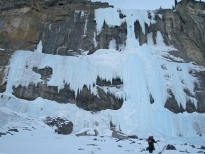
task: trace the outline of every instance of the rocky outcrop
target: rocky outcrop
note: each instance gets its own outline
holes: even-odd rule
[[[72,122],[67,120],[68,119],[57,117],[59,118],[55,118],[47,117],[45,121],[44,120],[45,124],[46,124],[51,127],[55,127],[55,132],[59,134],[67,135],[71,133],[72,133],[73,129],[73,124]]]
[[[168,98],[164,107],[175,113],[180,113],[181,111],[181,113],[185,111],[185,109],[183,109],[183,108],[180,103],[180,107],[178,104],[172,92],[172,91],[169,90],[170,97]]]
[[[97,48],[93,42],[94,35],[95,35],[94,31],[96,24],[94,18],[94,10],[98,8],[110,7],[108,3],[92,2],[84,0],[60,0],[62,1],[54,0],[45,1],[41,0],[33,1],[34,0],[18,1],[13,1],[11,0],[6,3],[2,3],[0,10],[1,10],[0,17],[0,28],[1,26],[0,34],[1,38],[0,43],[1,48],[14,50],[25,49],[34,50],[39,41],[42,40],[44,46],[43,51],[45,53],[63,55],[68,55],[81,54],[82,51],[87,51],[94,52]],[[113,35],[109,33],[108,35]]]
[[[47,82],[52,74],[52,68],[48,68],[42,69],[33,68],[33,71],[40,74],[43,81],[42,83],[37,83],[39,84],[35,85],[31,83],[26,87],[19,86],[17,87],[13,87],[13,94],[17,97],[23,99],[29,100],[33,100],[37,98],[37,97],[41,97],[46,99],[53,100],[59,103],[70,103],[75,104],[82,109],[95,112],[107,109],[111,109],[115,110],[120,109],[123,103],[123,99],[121,98],[116,98],[113,94],[108,91],[107,93],[103,90],[102,86],[112,87],[114,86],[118,88],[121,88],[122,84],[123,84],[120,79],[113,79],[112,83],[106,81],[99,78],[97,78],[95,87],[96,86],[98,91],[98,95],[95,95],[91,93],[87,86],[84,86],[82,90],[75,97],[75,92],[71,89],[69,85],[65,85],[63,89],[59,90],[58,91],[58,87],[52,86],[47,86]]]
[[[88,129],[86,130],[85,130],[81,132],[76,133],[75,135],[79,137],[80,136],[98,136],[99,133],[98,132],[96,129]]]
[[[204,34],[205,26],[205,11],[204,13],[205,7],[205,3],[203,2],[198,2],[191,0],[182,0],[176,7],[176,11],[180,18],[180,23],[181,23],[179,28],[181,29],[183,38],[180,38],[178,33],[178,37],[183,40],[181,40],[180,45],[187,54],[191,60],[202,64],[205,64],[204,58],[205,56],[205,32]],[[177,47],[180,49],[179,45]]]
[[[128,135],[125,134],[119,131],[113,130],[112,135],[113,138],[117,138],[121,140],[128,139]]]
[[[116,138],[120,140],[130,139],[130,138],[134,139],[138,139],[138,136],[134,135],[128,135],[120,131],[113,130],[112,135],[113,138]]]
[[[191,113],[196,112],[200,113],[204,113],[205,111],[205,93],[203,87],[205,82],[205,76],[203,76],[203,73],[205,72],[201,72],[194,75],[197,77],[202,79],[200,79],[200,83],[197,84],[196,82],[195,87],[195,94],[194,96],[190,94],[190,92],[185,89],[184,91],[187,95],[188,96],[192,98],[196,98],[197,102],[197,103],[196,107],[190,100],[187,100],[186,104],[186,108],[183,108],[181,104],[179,105],[174,96],[172,92],[170,91],[169,90],[170,97],[168,98],[164,107],[175,113],[182,113],[186,111],[186,112]]]
[[[205,6],[205,2],[198,2],[191,0],[181,0],[177,5],[175,10],[166,10],[162,9],[156,10],[155,17],[156,23],[149,26],[145,25],[145,34],[143,33],[138,21],[135,22],[135,34],[137,38],[139,38],[140,45],[147,43],[147,34],[152,32],[153,36],[153,40],[156,44],[156,32],[159,31],[163,34],[164,41],[167,45],[171,45],[180,50],[180,52],[176,52],[170,51],[170,55],[171,54],[177,57],[181,57],[183,59],[187,62],[193,61],[201,65],[205,65],[205,32],[204,34],[205,28],[205,11],[204,13]],[[205,79],[204,72],[193,72],[195,73],[189,72],[199,80],[199,83],[196,83],[195,88],[195,94],[193,97],[189,92],[185,90],[185,93],[189,96],[197,99],[197,107],[191,101],[187,100],[186,104],[186,108],[183,108],[180,104],[179,106],[174,96],[170,90],[170,97],[165,104],[165,108],[166,108],[175,113],[186,112],[190,113],[194,112],[205,113],[205,96],[204,89],[205,85],[204,83]]]
[[[95,32],[96,23],[95,18],[95,9],[100,8],[111,7],[108,3],[92,2],[85,0],[59,0],[61,1],[53,0],[45,1],[41,0],[33,1],[34,0],[18,1],[10,0],[5,3],[1,0],[0,13],[0,37],[1,35],[0,44],[0,48],[7,49],[14,51],[21,49],[25,49],[34,50],[41,39],[43,43],[43,51],[44,53],[70,56],[83,53],[83,51],[89,51],[89,55],[100,48],[106,49],[109,45],[109,43],[112,39],[116,40],[117,48],[118,49],[125,44],[127,29],[126,23],[123,23],[119,28],[118,26],[110,28],[104,23],[102,32],[98,36]],[[205,30],[205,14],[203,10],[205,9],[205,3],[196,2],[192,0],[183,0],[176,5],[176,10],[160,9],[155,11],[155,15],[153,18],[150,13],[148,16],[155,19],[156,23],[149,26],[145,24],[145,35],[142,31],[139,21],[135,21],[135,33],[141,45],[147,42],[147,33],[153,33],[153,39],[156,44],[156,32],[160,31],[164,38],[166,44],[172,45],[181,51],[185,53],[188,61],[193,61],[199,64],[205,65],[204,59],[205,53],[204,49],[205,47],[204,43],[205,39],[204,28]],[[124,16],[119,9],[119,17],[124,19]]]
[[[166,150],[176,150],[175,146],[170,144],[169,143],[166,147]]]
[[[205,11],[204,13],[205,6],[205,2],[198,2],[191,0],[181,0],[176,6],[176,10],[162,9],[156,10],[154,19],[156,20],[156,23],[149,26],[145,25],[146,30],[144,35],[138,21],[135,22],[135,32],[137,39],[138,37],[141,45],[147,42],[147,33],[153,33],[153,39],[156,44],[156,32],[159,31],[162,33],[164,40],[167,45],[172,45],[178,49],[182,52],[185,52],[183,58],[188,61],[193,61],[201,65],[205,65],[205,59],[204,61],[205,55],[205,32],[204,34],[205,27],[204,22],[205,24]],[[176,56],[181,56],[180,54]],[[151,19],[151,14],[150,17]]]
[[[12,53],[13,55],[13,52],[9,50],[7,51],[0,48],[0,93],[4,92],[6,89],[6,83],[3,82],[3,79],[5,75],[4,72],[6,65],[8,65],[9,61],[9,58],[10,60]]]
[[[100,42],[97,46],[94,42],[95,32],[92,30],[96,28],[96,23],[94,19],[94,10],[98,8],[110,7],[108,3],[92,2],[85,0],[68,0],[64,1],[52,0],[47,1],[39,0],[35,1],[31,0],[23,1],[13,1],[11,0],[6,3],[0,2],[2,4],[0,8],[0,37],[1,35],[0,43],[0,48],[13,51],[23,49],[34,50],[41,39],[44,47],[42,53],[71,56],[80,54],[84,51],[90,51],[90,54],[99,48],[108,48],[109,42],[113,36],[121,38],[117,40],[121,43],[125,41],[126,35],[122,30],[122,28],[116,28],[110,29],[106,27],[107,30],[103,31],[100,36],[96,36],[96,40]],[[13,88],[14,92],[12,93],[17,97],[29,100],[33,100],[40,97],[62,103],[74,103],[79,107],[91,111],[98,111],[106,109],[119,109],[122,105],[123,99],[118,99],[110,93],[106,93],[101,89],[100,85],[104,84],[110,86],[111,84],[97,78],[97,84],[98,96],[92,94],[88,88],[84,86],[80,93],[76,97],[73,91],[69,88],[69,84],[64,86],[66,87],[58,92],[58,88],[56,87],[47,86],[46,84],[50,75],[52,75],[52,68],[47,68],[40,70],[34,67],[33,71],[37,73],[41,74],[41,78],[44,82],[37,85],[31,83],[26,87],[21,87]],[[8,63],[2,62],[2,68],[0,74],[1,76],[0,83],[2,83],[4,67]],[[0,92],[5,91],[6,83],[0,86]],[[9,57],[4,56],[3,59],[8,62]],[[116,80],[118,83],[118,79],[113,79],[113,84]],[[118,36],[119,30],[122,33]],[[7,51],[2,54],[7,55]],[[124,41],[120,41],[123,37]],[[120,85],[122,84],[120,80]]]
[[[102,26],[102,30],[100,34],[96,36],[96,40],[98,43],[96,47],[97,49],[101,48],[99,49],[107,49],[109,48],[109,44],[111,40],[115,40],[116,45],[116,49],[120,51],[122,50],[125,45],[125,44],[127,37],[127,27],[126,23],[124,23],[120,26],[116,26],[113,28],[111,27],[110,29],[104,22],[103,28]],[[91,54],[94,52],[92,51],[89,53]]]
[[[197,105],[196,109],[197,107],[196,111],[200,113],[204,113],[205,111],[205,90],[204,92],[205,84],[205,71],[200,71],[202,72],[189,72],[192,73],[199,81],[199,83],[196,83],[195,88],[195,97],[198,101]]]
[[[8,48],[12,50],[26,49],[33,50],[41,39],[43,42],[43,53],[66,55],[80,54],[84,51],[88,51],[92,53],[97,49],[102,48],[107,49],[110,41],[110,40],[115,39],[117,45],[125,44],[126,36],[126,23],[124,23],[119,27],[109,28],[104,22],[103,30],[100,35],[96,35],[94,29],[96,26],[94,10],[98,8],[110,7],[108,3],[92,2],[84,0],[71,0],[63,1],[51,0],[47,1],[39,0],[35,1],[31,0],[21,1],[14,1],[10,0],[5,3],[1,2],[0,25],[0,32],[1,38],[0,43],[0,47],[6,49]],[[176,5],[176,10],[168,10],[160,9],[155,11],[155,17],[153,17],[149,14],[150,18],[154,18],[157,24],[145,25],[146,30],[144,35],[138,21],[135,22],[135,32],[136,36],[139,40],[141,45],[147,41],[147,33],[153,33],[153,38],[155,41],[156,33],[159,30],[163,35],[165,42],[170,45],[174,45],[178,49],[185,52],[190,60],[192,60],[201,64],[205,64],[204,61],[204,18],[205,14],[203,10],[205,8],[205,4],[189,0],[183,0]],[[120,18],[123,18],[123,14],[119,11]],[[94,41],[95,36],[98,43],[100,44],[95,44]]]

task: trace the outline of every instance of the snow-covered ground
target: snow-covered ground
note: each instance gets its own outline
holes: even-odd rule
[[[175,137],[169,136],[164,136],[154,131],[147,133],[147,131],[140,130],[142,134],[133,132],[132,133],[140,137],[137,139],[133,139],[119,140],[111,137],[112,132],[109,125],[110,119],[108,118],[113,118],[121,113],[117,111],[103,111],[94,115],[87,111],[82,110],[71,104],[58,104],[55,102],[39,98],[34,101],[29,101],[21,100],[10,96],[6,101],[6,96],[4,96],[4,100],[1,98],[0,117],[0,134],[4,133],[6,135],[1,135],[0,140],[0,153],[7,154],[28,154],[45,153],[54,154],[59,153],[64,154],[68,153],[77,154],[92,154],[117,153],[121,154],[130,153],[149,153],[146,151],[147,143],[146,139],[150,134],[153,135],[158,142],[155,146],[156,150],[153,152],[156,153],[161,152],[167,154],[175,154],[182,153],[179,151],[186,151],[193,154],[200,151],[205,152],[205,150],[199,148],[205,144],[204,136]],[[46,116],[57,117],[65,117],[74,123],[74,129],[72,134],[68,135],[61,135],[54,133],[54,129],[46,125],[43,121],[45,120]],[[74,134],[86,129],[95,129],[99,130],[99,135],[91,137],[86,136],[84,137],[78,137]],[[163,150],[167,144],[171,144],[175,146],[177,150]],[[100,124],[94,126],[97,121]],[[14,131],[16,128],[18,132]],[[137,127],[134,123],[133,126]],[[109,113],[111,115],[105,115]],[[160,115],[165,117],[166,115]]]
[[[186,63],[181,59],[168,54],[169,51],[181,52],[173,48],[165,45],[161,33],[157,32],[156,44],[153,44],[152,33],[148,34],[148,43],[140,46],[138,41],[135,37],[134,28],[134,22],[138,19],[144,33],[144,23],[150,24],[155,22],[154,19],[148,19],[147,15],[147,11],[129,10],[120,10],[127,18],[119,19],[118,9],[96,9],[96,36],[101,32],[104,21],[110,26],[119,26],[126,21],[127,25],[127,39],[126,46],[122,51],[117,51],[115,40],[111,40],[110,45],[110,49],[100,49],[91,55],[84,55],[76,57],[68,57],[56,55],[50,55],[42,53],[42,42],[39,43],[38,48],[35,52],[27,51],[16,51],[11,60],[5,72],[7,74],[4,79],[7,84],[6,91],[0,94],[0,133],[11,132],[0,137],[0,153],[10,154],[33,153],[70,153],[74,154],[81,153],[123,153],[148,153],[142,150],[148,146],[145,140],[149,135],[153,135],[158,142],[159,146],[155,144],[156,150],[154,153],[158,153],[166,144],[172,144],[176,147],[177,151],[165,151],[162,153],[181,153],[178,151],[187,151],[191,153],[196,153],[205,150],[196,149],[205,144],[204,134],[205,136],[205,114],[194,113],[190,114],[186,113],[175,114],[163,107],[169,95],[168,88],[172,91],[178,103],[185,107],[188,99],[196,106],[196,99],[186,95],[183,89],[187,89],[190,93],[194,95],[194,82],[198,82],[196,78],[189,74],[189,70],[201,71],[205,69],[204,67],[195,65],[192,63]],[[114,78],[119,77],[123,82],[123,86],[120,90],[108,87],[102,87],[105,91],[109,91],[119,98],[123,98],[124,102],[122,108],[116,111],[111,110],[107,110],[92,114],[91,112],[80,109],[74,104],[59,104],[53,101],[38,98],[33,101],[21,100],[12,95],[12,87],[25,86],[32,82],[36,84],[42,81],[40,75],[32,71],[33,67],[40,69],[50,66],[53,70],[53,74],[47,83],[50,86],[57,86],[59,90],[64,88],[64,84],[70,84],[71,89],[77,94],[85,85],[90,88],[91,92],[97,95],[97,87],[92,85],[96,82],[97,76],[110,82]],[[65,136],[54,134],[54,130],[43,123],[43,121],[47,116],[54,117],[63,117],[73,122],[73,134]],[[116,142],[116,139],[111,138],[110,121],[114,124],[117,130],[121,130],[127,134],[136,135],[143,140],[135,139],[131,139]],[[74,134],[86,128],[95,129],[99,132],[99,136],[95,137],[76,137]],[[20,132],[7,131],[15,127]],[[154,100],[153,104],[150,103],[150,93]],[[191,145],[194,144],[195,148]]]
[[[10,132],[5,135],[0,136],[0,153],[3,154],[58,154],[56,153],[65,154],[110,154],[114,153],[121,154],[145,154],[149,152],[146,149],[148,145],[146,139],[144,138],[121,140],[116,139],[109,136],[102,136],[104,135],[94,136],[78,137],[74,134],[68,135],[63,135],[55,134],[52,129],[36,119],[32,118],[20,119],[16,117],[16,122],[10,123],[5,126],[3,130],[1,126],[0,130]],[[162,152],[162,154],[181,154],[182,152],[194,154],[199,153],[197,152],[205,153],[205,149],[200,149],[201,145],[194,144],[187,142],[185,138],[176,138],[168,139],[162,139],[155,143],[155,148],[156,150],[152,153],[157,153]],[[175,146],[176,150],[167,150],[163,147],[171,143]],[[6,128],[12,129],[16,128],[19,132],[12,131],[8,131]],[[194,137],[193,140],[197,140]]]

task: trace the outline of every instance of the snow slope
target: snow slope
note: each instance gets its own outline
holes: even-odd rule
[[[201,122],[205,121],[205,115],[197,113],[190,114],[186,113],[175,114],[164,108],[167,98],[170,97],[168,90],[172,91],[178,103],[185,107],[187,99],[189,100],[196,106],[196,99],[186,95],[183,89],[187,89],[190,93],[194,95],[194,83],[198,80],[189,74],[190,70],[200,71],[205,69],[204,67],[195,65],[191,63],[186,63],[180,58],[169,55],[169,50],[175,50],[175,52],[180,52],[173,48],[165,45],[161,33],[157,31],[157,44],[153,44],[152,33],[148,34],[148,43],[139,47],[139,41],[135,38],[134,27],[134,22],[138,20],[144,33],[144,23],[150,24],[156,22],[147,18],[147,11],[129,10],[120,10],[127,17],[120,20],[118,10],[109,8],[96,10],[96,20],[97,24],[96,31],[97,36],[101,31],[104,21],[110,26],[120,26],[123,22],[127,22],[127,40],[125,49],[121,51],[115,50],[116,45],[114,39],[110,43],[110,49],[100,49],[91,55],[84,55],[76,57],[67,57],[56,55],[50,55],[42,53],[42,42],[39,43],[38,48],[35,52],[27,51],[16,51],[12,57],[10,63],[5,72],[7,74],[3,80],[7,83],[6,92],[0,94],[0,132],[4,131],[8,128],[17,128],[22,129],[26,126],[35,126],[39,128],[34,132],[43,131],[47,130],[41,122],[46,116],[57,117],[63,117],[73,122],[74,126],[74,134],[84,128],[93,128],[97,129],[100,135],[111,137],[110,124],[111,121],[119,131],[119,129],[128,134],[135,134],[140,137],[145,138],[151,134],[165,143],[170,142],[178,144],[189,142],[199,145],[205,144],[203,137],[205,133],[205,125]],[[31,70],[34,66],[40,69],[50,66],[53,70],[53,74],[46,85],[53,86],[57,86],[59,90],[63,88],[65,84],[70,84],[71,89],[77,94],[85,85],[90,88],[93,94],[97,94],[97,88],[93,85],[98,77],[107,81],[112,81],[113,78],[119,77],[123,82],[123,88],[118,90],[113,88],[106,89],[111,91],[116,97],[125,99],[122,108],[116,111],[108,110],[93,114],[90,112],[79,109],[75,104],[59,104],[55,102],[39,98],[33,101],[21,100],[12,95],[12,87],[25,86],[32,82],[36,84],[42,81],[40,75]],[[49,138],[49,144],[55,144],[59,137],[59,144],[62,142],[69,142],[73,140],[79,140],[71,136],[68,138],[63,136],[59,136],[55,134],[51,137],[44,132],[39,132],[46,135],[42,136],[35,135],[35,141],[42,139],[46,142]],[[11,141],[18,147],[18,134],[15,138],[7,137],[0,138],[0,145]],[[10,153],[9,149],[0,147],[0,152]],[[107,138],[105,144],[113,143],[113,139]],[[26,140],[32,140],[30,136],[33,131],[27,134]],[[154,99],[154,103],[150,105],[150,93]],[[130,145],[129,147],[132,151],[135,148]],[[73,148],[64,147],[67,151]],[[50,129],[48,128],[48,134],[52,134]],[[23,139],[25,134],[20,135]],[[176,62],[171,61],[170,58],[175,60]],[[130,141],[126,141],[126,146]],[[198,136],[202,133],[202,137]],[[40,146],[40,142],[36,145]],[[55,153],[52,149],[53,147],[49,148]],[[101,144],[102,148],[105,145]]]
[[[58,154],[56,153],[65,154],[69,153],[72,154],[110,154],[114,153],[121,154],[148,154],[148,151],[144,151],[147,146],[147,143],[145,139],[138,139],[120,140],[113,138],[105,136],[89,137],[77,137],[74,135],[65,136],[52,133],[50,128],[46,128],[42,129],[43,126],[39,124],[35,124],[34,127],[20,128],[18,132],[11,132],[13,135],[4,136],[0,138],[0,153],[5,154],[48,154]],[[162,150],[170,141],[159,141],[155,146],[156,150],[152,153],[158,153],[162,151],[162,154],[180,154],[183,152],[188,152],[192,154],[195,154],[200,151],[205,153],[205,150],[199,149],[201,146],[188,143],[184,144],[184,142],[174,144],[177,150]]]

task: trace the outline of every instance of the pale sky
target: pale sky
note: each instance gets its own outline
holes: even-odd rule
[[[169,8],[171,9],[174,4],[174,0],[90,0],[92,1],[96,1],[107,2],[111,5],[114,5],[115,8],[133,9],[148,10],[152,10],[159,9],[161,5],[162,8]],[[177,0],[178,2],[181,0]],[[204,1],[205,1],[205,0],[201,0]],[[198,1],[200,0],[196,0]]]

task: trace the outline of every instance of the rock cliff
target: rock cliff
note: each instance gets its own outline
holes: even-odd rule
[[[84,0],[51,0],[47,1],[41,0],[9,0],[5,2],[0,0],[0,79],[0,92],[4,92],[7,84],[3,82],[5,66],[9,63],[10,56],[17,50],[34,50],[41,39],[43,46],[43,53],[56,55],[69,56],[75,56],[80,55],[87,51],[92,54],[98,49],[108,49],[110,41],[116,39],[116,46],[117,50],[121,50],[122,46],[126,46],[127,28],[127,24],[123,22],[121,26],[110,27],[104,22],[103,28],[100,34],[97,34],[96,30],[95,9],[112,7],[108,3],[92,2]],[[147,37],[148,33],[153,33],[153,39],[156,44],[156,32],[161,31],[165,44],[173,46],[182,52],[176,54],[176,52],[170,51],[170,54],[183,58],[188,62],[192,61],[200,65],[205,65],[205,3],[191,0],[183,0],[176,5],[176,10],[162,9],[156,10],[154,16],[148,13],[149,17],[154,19],[156,23],[149,25],[145,25],[145,34],[140,25],[139,21],[135,21],[135,36],[139,39],[140,45],[147,43]],[[57,87],[50,87],[46,85],[46,80],[52,73],[52,68],[45,68],[43,69],[33,68],[34,72],[39,73],[45,82],[35,85],[31,83],[26,87],[13,87],[13,94],[17,97],[29,100],[33,100],[40,97],[52,100],[61,103],[73,103],[86,110],[93,111],[98,111],[106,109],[118,109],[123,105],[123,100],[117,98],[110,93],[106,93],[98,87],[100,98],[90,92],[89,88],[85,86],[81,92],[75,97],[74,93],[67,84],[64,89],[58,91]],[[170,92],[171,97],[164,106],[175,113],[184,112],[184,111],[205,113],[205,76],[203,71],[199,73],[190,71],[190,73],[197,77],[200,82],[195,87],[196,95],[194,96],[197,100],[197,109],[192,103],[188,102],[185,109],[178,105],[171,91]],[[99,77],[96,82],[98,86],[102,85],[120,87],[124,84],[117,78],[111,83],[101,80]],[[119,17],[123,19],[124,16],[119,9]],[[191,95],[187,90],[187,95]]]

